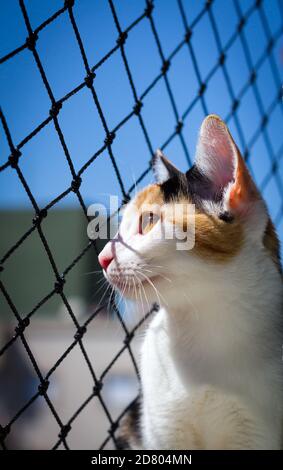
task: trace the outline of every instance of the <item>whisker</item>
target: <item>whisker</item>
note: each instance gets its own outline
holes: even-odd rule
[[[159,304],[162,304],[162,302],[160,302],[160,298],[161,297],[166,305],[168,305],[164,298],[154,285],[152,281],[151,282],[150,278],[140,271],[138,271],[139,273],[140,274],[145,278],[147,282],[149,282],[155,291],[158,299]],[[160,297],[158,296],[160,295]]]
[[[150,272],[148,273],[156,274],[161,277],[168,281],[168,282],[172,283],[172,280],[169,278],[163,275],[162,273],[156,272],[155,271],[143,268],[143,271]]]
[[[96,296],[107,284],[108,282],[105,278],[104,281],[95,292]]]
[[[143,318],[145,318],[146,312],[144,306],[143,299],[140,287],[142,286],[142,284],[140,280],[136,274],[135,272],[135,274],[136,278],[138,282],[138,290],[140,298],[142,309],[142,314]]]
[[[145,297],[148,307],[148,311],[150,310],[150,306],[148,300],[148,298],[145,291],[143,284],[141,280],[139,280],[140,282],[140,286],[142,287]],[[140,274],[143,275],[140,271],[136,271]],[[146,277],[145,274],[144,277]]]
[[[136,303],[140,302],[138,300],[137,292],[136,279],[136,278],[135,274],[134,272],[133,282],[135,295],[135,299]],[[135,311],[135,316],[136,314],[136,309]]]
[[[97,274],[101,274],[102,276],[102,270],[100,269],[101,270],[96,270],[88,272],[83,273],[80,275],[84,275]]]
[[[107,287],[99,302],[98,307],[101,305],[104,298],[109,289],[110,289],[111,285],[108,283]],[[100,289],[106,286],[104,285],[102,285],[99,290],[102,290]]]

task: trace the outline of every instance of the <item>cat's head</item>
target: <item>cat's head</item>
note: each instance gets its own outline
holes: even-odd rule
[[[136,195],[125,207],[117,236],[107,244],[99,256],[99,260],[108,281],[127,297],[151,301],[165,302],[176,297],[176,292],[189,288],[195,289],[201,283],[201,292],[206,293],[205,289],[213,288],[215,282],[221,283],[228,274],[232,272],[240,279],[251,275],[250,268],[243,269],[243,263],[257,269],[258,255],[269,263],[269,269],[280,270],[279,251],[278,242],[264,202],[225,123],[217,115],[210,115],[203,122],[200,130],[194,166],[186,173],[181,173],[159,150],[152,162],[156,183],[148,186]]]

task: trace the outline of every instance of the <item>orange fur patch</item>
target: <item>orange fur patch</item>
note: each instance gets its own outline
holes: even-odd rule
[[[216,261],[221,262],[229,261],[232,258],[240,251],[244,241],[244,229],[241,223],[235,221],[231,224],[223,221],[216,217],[202,213],[197,213],[195,220],[196,227],[195,232],[196,241],[195,242],[195,250],[197,255]]]
[[[235,221],[230,224],[219,219],[218,217],[196,211],[195,218],[195,246],[192,251],[197,255],[203,258],[219,262],[226,262],[233,258],[240,250],[243,244],[244,238],[244,229],[242,223]],[[138,209],[141,210],[143,205],[152,205],[156,204],[162,207],[163,216],[167,218],[170,222],[180,226],[183,231],[187,231],[187,224],[186,217],[182,217],[182,211],[176,214],[172,209],[172,203],[165,204],[161,189],[159,185],[153,184],[141,191],[137,196],[135,202]],[[176,201],[177,204],[187,204],[191,202],[186,199],[182,198]]]
[[[157,204],[161,206],[164,204],[164,199],[159,185],[155,184],[153,184],[148,186],[137,195],[135,201],[135,205],[137,206],[138,210],[141,210],[143,205],[150,205]]]
[[[243,244],[244,238],[244,229],[241,223],[236,222],[236,221],[231,224],[225,222],[214,216],[196,211],[195,218],[195,246],[193,250],[195,254],[204,258],[219,262],[223,262],[228,261],[236,255],[240,250]],[[180,226],[183,231],[187,231],[186,220],[181,217],[179,220],[176,216],[172,222]]]

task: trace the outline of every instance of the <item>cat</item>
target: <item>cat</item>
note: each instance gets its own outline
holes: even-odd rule
[[[283,332],[282,276],[279,243],[265,204],[225,123],[217,115],[208,115],[202,123],[197,144],[195,163],[187,173],[182,173],[159,150],[153,159],[152,165],[156,181],[137,194],[126,206],[117,236],[107,244],[99,256],[99,261],[109,282],[127,298],[139,298],[144,302],[158,302],[160,307],[147,328],[141,351],[141,392],[139,401],[135,403],[122,423],[119,444],[120,448],[148,449],[282,449],[283,401],[283,373],[282,354]],[[194,204],[194,242],[189,250],[177,249],[176,244],[179,235],[189,230],[190,224],[183,211],[172,210],[181,204],[185,207]],[[173,228],[173,238],[166,235],[170,228]]]

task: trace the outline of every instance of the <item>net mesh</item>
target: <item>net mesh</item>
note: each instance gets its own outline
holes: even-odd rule
[[[63,444],[64,449],[69,449],[68,436],[76,419],[92,400],[99,400],[108,422],[108,432],[100,446],[101,450],[111,441],[116,445],[116,435],[122,418],[131,404],[115,420],[111,415],[102,393],[105,377],[122,354],[129,354],[139,381],[139,372],[132,346],[136,333],[146,318],[159,308],[154,304],[148,314],[132,328],[128,327],[113,298],[112,306],[123,330],[124,340],[120,349],[102,373],[97,374],[84,345],[84,338],[89,328],[105,307],[105,302],[92,312],[84,323],[78,320],[64,291],[71,271],[75,269],[80,260],[92,250],[98,255],[97,243],[91,240],[67,267],[61,273],[57,266],[56,259],[45,235],[42,221],[49,216],[49,210],[73,192],[88,223],[89,219],[86,205],[80,190],[85,172],[91,165],[95,165],[98,156],[106,152],[111,162],[124,202],[129,200],[135,188],[152,171],[149,163],[155,151],[152,143],[150,129],[146,126],[143,114],[143,106],[146,99],[150,100],[151,92],[163,81],[175,121],[175,127],[160,147],[163,151],[173,140],[178,139],[187,162],[191,166],[191,155],[184,136],[184,125],[190,118],[196,105],[200,105],[204,116],[210,112],[206,97],[215,75],[221,74],[228,93],[229,111],[225,118],[226,123],[233,121],[245,159],[253,171],[253,165],[250,161],[250,154],[259,138],[263,140],[265,152],[271,162],[259,186],[263,192],[272,179],[277,189],[278,201],[275,222],[279,227],[283,213],[282,197],[283,193],[282,176],[279,170],[283,152],[283,133],[278,150],[274,149],[268,126],[275,110],[282,122],[282,88],[278,65],[274,57],[274,51],[282,37],[283,27],[283,4],[278,0],[278,7],[281,17],[281,26],[276,30],[272,30],[268,22],[264,7],[266,2],[257,0],[243,13],[241,1],[232,0],[238,20],[235,30],[230,32],[228,40],[224,41],[218,27],[214,10],[217,0],[204,2],[197,15],[192,19],[188,17],[184,0],[176,0],[175,5],[183,24],[179,42],[169,55],[165,53],[156,24],[156,11],[154,1],[146,1],[142,12],[126,29],[122,28],[114,1],[109,0],[109,6],[117,33],[116,44],[94,65],[89,64],[82,37],[76,20],[74,0],[66,0],[61,8],[36,28],[32,28],[28,11],[23,0],[19,2],[27,33],[26,42],[1,58],[1,63],[11,62],[23,51],[29,49],[50,101],[49,115],[18,143],[14,142],[11,127],[2,109],[0,116],[3,129],[11,153],[0,167],[0,172],[13,170],[17,174],[18,184],[22,186],[33,208],[34,216],[30,227],[1,258],[0,267],[2,278],[0,285],[1,292],[17,324],[13,335],[6,344],[1,346],[0,356],[5,355],[14,342],[21,342],[37,377],[38,385],[36,393],[32,393],[26,402],[8,422],[0,423],[0,442],[3,449],[8,447],[7,440],[12,428],[16,427],[19,419],[40,396],[44,399],[58,426],[58,434],[54,439],[54,450]],[[69,186],[44,207],[40,206],[21,168],[25,146],[51,123],[55,127],[71,176]],[[59,17],[63,15],[67,17],[73,31],[85,70],[85,80],[61,98],[56,100],[40,57],[37,46],[42,32]],[[16,257],[19,249],[34,232],[38,235],[54,276],[54,285],[48,294],[33,306],[30,312],[23,316],[16,306],[4,280],[5,266],[11,257]],[[43,373],[30,347],[27,337],[27,332],[38,310],[54,296],[59,296],[75,326],[76,332],[68,347],[47,373]],[[76,171],[60,121],[60,113],[63,106],[83,89],[89,89],[89,95],[98,113],[104,132],[104,142],[80,168]],[[67,421],[62,421],[59,410],[55,408],[49,392],[53,375],[75,346],[79,348],[89,371],[93,385],[89,395]],[[133,107],[114,128],[110,128],[96,90],[95,80],[103,64],[116,54],[121,54],[124,70],[132,93]],[[148,23],[162,67],[157,75],[140,95],[137,90],[127,55],[126,44],[136,27],[143,22]],[[121,130],[130,120],[135,120],[140,127],[148,152],[143,171],[131,187],[126,188],[113,151],[113,143]],[[191,101],[184,106],[183,113],[179,112],[169,75],[171,65],[182,49],[187,49],[191,69],[197,79],[197,88]],[[206,76],[202,76],[192,38],[196,27],[205,20],[209,23],[217,48],[217,59]],[[248,73],[248,79],[239,90],[235,93],[228,62],[229,52],[235,43],[239,44],[243,52]],[[245,136],[239,115],[243,99],[248,92],[252,93],[256,103],[259,123],[248,141]],[[257,13],[264,34],[265,48],[260,57],[254,63],[249,44],[248,24]],[[268,61],[274,82],[270,84],[270,98],[268,106],[263,101],[258,83],[259,70]]]

